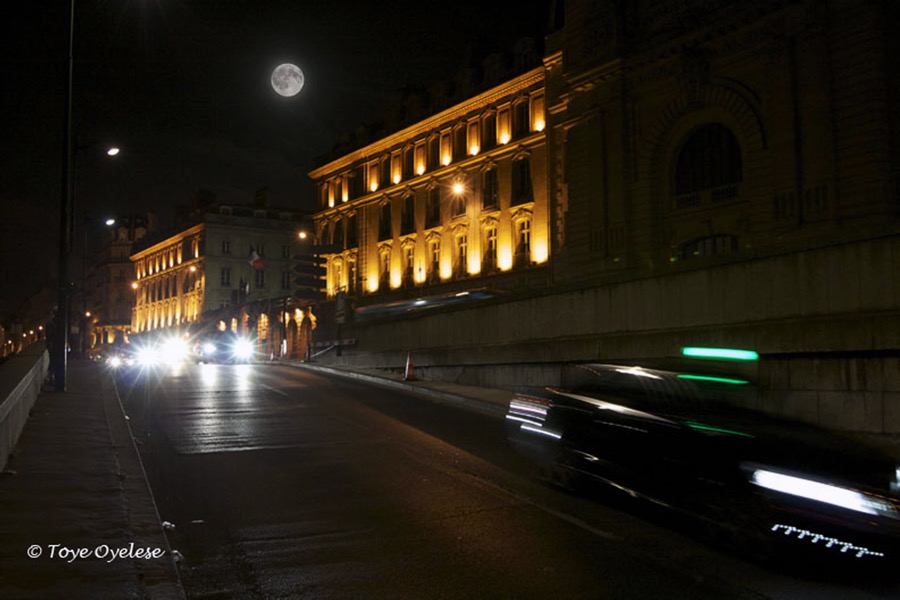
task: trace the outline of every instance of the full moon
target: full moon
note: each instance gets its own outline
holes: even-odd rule
[[[299,93],[304,85],[305,79],[303,73],[300,68],[293,64],[286,63],[278,66],[273,72],[271,78],[271,84],[275,92],[284,97],[292,97]]]

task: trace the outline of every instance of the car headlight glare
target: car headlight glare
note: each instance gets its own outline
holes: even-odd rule
[[[187,342],[183,339],[179,337],[175,337],[166,341],[162,348],[162,354],[161,358],[168,364],[176,364],[181,362],[187,357],[189,350]]]
[[[240,339],[235,341],[233,349],[234,356],[239,359],[248,359],[252,357],[254,350],[253,344],[248,340],[244,339]]]
[[[900,518],[895,506],[889,500],[836,485],[763,469],[757,469],[752,472],[750,479],[753,484],[771,490],[827,504],[870,515],[879,515],[894,518]]]
[[[160,355],[156,348],[147,346],[139,349],[136,356],[139,364],[144,367],[155,367],[160,361]]]

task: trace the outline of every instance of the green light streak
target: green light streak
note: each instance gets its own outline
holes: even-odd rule
[[[694,429],[711,432],[728,434],[733,435],[750,438],[754,437],[753,435],[737,431],[725,429],[694,422],[686,422],[686,425]]]
[[[688,374],[678,374],[677,377],[681,379],[685,379],[694,380],[716,382],[737,385],[746,385],[750,383],[746,380],[711,376]]]
[[[760,357],[756,351],[747,350],[720,348],[690,347],[683,347],[681,353],[685,356],[700,358],[713,358],[746,361],[756,361]]]

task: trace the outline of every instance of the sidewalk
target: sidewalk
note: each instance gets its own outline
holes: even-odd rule
[[[99,364],[74,362],[69,367],[68,392],[60,393],[45,389],[39,396],[4,473],[0,477],[0,598],[185,598],[130,431],[110,378]],[[148,553],[159,557],[141,558]]]

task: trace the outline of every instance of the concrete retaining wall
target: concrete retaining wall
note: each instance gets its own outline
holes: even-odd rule
[[[559,363],[570,361],[635,361],[676,357],[684,345],[754,348],[763,356],[754,375],[760,384],[759,406],[767,411],[794,416],[834,429],[900,437],[900,237],[888,237],[689,271],[674,271],[633,281],[618,281],[579,290],[547,292],[529,298],[493,300],[454,311],[412,314],[404,318],[343,326],[342,337],[357,340],[354,346],[321,356],[319,363],[376,368],[400,369],[410,351],[422,378],[507,388],[556,383]]]
[[[0,471],[5,467],[10,455],[18,440],[41,389],[49,368],[49,355],[43,343],[35,343],[22,353],[12,357],[0,366]]]

